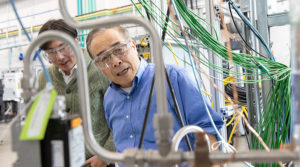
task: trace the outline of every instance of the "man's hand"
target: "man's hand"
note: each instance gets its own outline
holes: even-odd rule
[[[94,156],[92,157],[85,161],[85,162],[82,166],[84,167],[88,165],[90,165],[92,167],[106,167],[106,163],[105,163],[96,156]]]

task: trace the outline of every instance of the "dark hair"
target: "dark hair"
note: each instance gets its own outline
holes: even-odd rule
[[[38,34],[40,34],[46,31],[50,30],[54,30],[61,31],[68,34],[74,38],[78,37],[77,36],[77,30],[74,28],[65,23],[63,19],[52,19],[48,21],[41,27],[41,28]],[[46,50],[48,45],[51,42],[47,42],[40,47],[42,50]]]
[[[100,28],[96,28],[91,31],[88,35],[86,40],[87,50],[89,54],[89,55],[93,60],[92,54],[90,50],[91,48],[90,49],[91,42],[96,35],[99,34],[103,33],[104,32],[109,29],[114,29],[120,33],[122,36],[123,34],[123,38],[129,40],[131,39],[129,35],[129,33],[126,28],[119,26],[115,26],[117,27]]]

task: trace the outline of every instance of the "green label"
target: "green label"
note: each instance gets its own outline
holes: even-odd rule
[[[30,109],[21,132],[20,139],[21,140],[42,140],[44,137],[48,122],[50,118],[55,100],[58,93],[54,90],[49,91],[45,90],[40,93],[35,99]]]

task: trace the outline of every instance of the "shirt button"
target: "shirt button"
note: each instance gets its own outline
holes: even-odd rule
[[[68,113],[72,110],[69,108],[67,108],[66,111]]]
[[[131,140],[133,137],[133,135],[130,135]]]
[[[127,120],[129,117],[127,114],[126,116]]]
[[[70,89],[66,89],[66,93],[68,94],[72,92],[71,91]]]
[[[127,96],[127,99],[130,99],[130,96]]]

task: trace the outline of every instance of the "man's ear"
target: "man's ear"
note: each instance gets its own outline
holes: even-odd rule
[[[131,46],[134,48],[136,48],[135,42],[134,41],[130,41]]]

